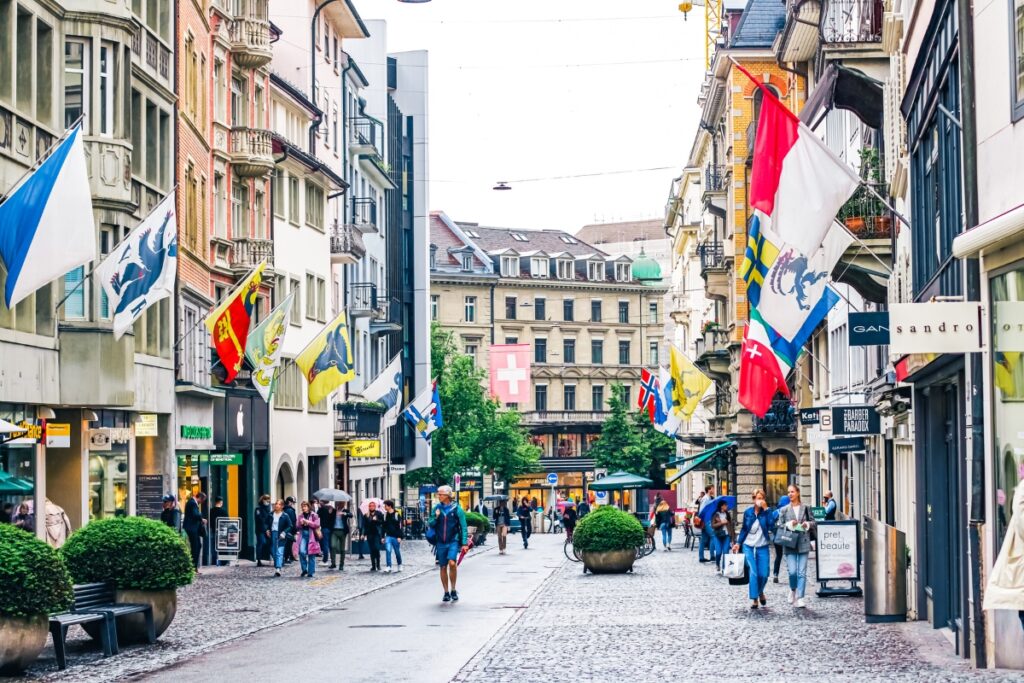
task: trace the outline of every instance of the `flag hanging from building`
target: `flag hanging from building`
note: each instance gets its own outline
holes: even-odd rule
[[[293,291],[270,313],[266,319],[255,327],[249,335],[245,350],[245,357],[253,367],[252,384],[268,404],[271,400],[276,388],[284,341],[288,328],[295,293]]]
[[[413,428],[417,435],[428,441],[432,433],[443,426],[443,420],[437,380],[436,379],[402,412],[405,418]]]
[[[71,129],[66,138],[40,166],[13,189],[6,200],[0,206],[0,255],[7,271],[4,295],[6,306],[9,310],[38,289],[97,258],[97,236],[81,129],[76,126]]]
[[[177,235],[175,191],[171,191],[154,209],[96,268],[95,275],[107,296],[112,317],[115,340],[120,338],[151,305],[173,295],[177,269]]]
[[[389,364],[385,369],[362,393],[367,400],[382,403],[386,408],[381,421],[382,429],[388,429],[397,423],[403,401],[403,382],[402,359],[399,353]]]
[[[529,400],[531,380],[530,375],[530,344],[509,344],[507,345],[491,345],[489,349],[490,393],[504,403],[526,404]]]
[[[674,437],[682,422],[680,415],[672,409],[672,393],[674,381],[669,370],[665,368],[659,368],[659,376],[656,381],[657,385],[657,391],[655,395],[655,412],[652,423],[657,430],[665,435]]]
[[[705,375],[680,351],[674,346],[670,344],[670,373],[672,381],[672,408],[683,420],[691,418],[707,388],[712,384],[712,380]]]
[[[774,352],[766,329],[762,323],[753,318],[746,326],[741,353],[738,394],[738,402],[760,418],[767,413],[776,394],[780,392],[789,397],[789,389],[785,379],[791,367]]]
[[[355,377],[353,355],[348,333],[346,313],[343,311],[319,333],[299,355],[295,361],[306,378],[308,385],[308,397],[310,405],[319,403],[337,388]]]
[[[213,344],[219,358],[226,371],[225,383],[231,383],[240,371],[244,356],[250,325],[254,315],[265,262],[261,262],[204,321],[212,336]]]
[[[653,424],[655,419],[660,390],[660,386],[658,378],[646,368],[641,369],[641,383],[638,395],[637,407],[643,412],[647,412]]]

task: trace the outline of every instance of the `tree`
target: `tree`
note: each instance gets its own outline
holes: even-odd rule
[[[629,415],[629,410],[625,400],[625,389],[621,384],[612,385],[611,396],[609,400],[609,415],[603,424],[601,434],[589,451],[594,458],[597,467],[608,469],[610,473],[621,471],[639,474],[648,471],[649,457],[644,451],[644,445]]]
[[[674,457],[676,452],[675,439],[665,435],[654,428],[647,413],[643,411],[637,410],[632,413],[633,423],[634,428],[640,440],[641,449],[647,456],[648,460],[646,471],[648,477],[654,481],[656,488],[666,488],[664,465]]]

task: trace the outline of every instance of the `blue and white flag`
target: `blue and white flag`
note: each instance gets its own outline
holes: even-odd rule
[[[120,339],[149,306],[173,295],[177,268],[177,253],[176,194],[173,190],[155,208],[109,255],[95,270],[95,275],[108,297],[115,339]]]
[[[656,430],[668,436],[675,436],[682,422],[680,415],[673,408],[673,396],[674,380],[669,369],[663,367],[659,369],[658,390],[655,395],[655,411],[652,423]]]
[[[7,275],[4,297],[7,308],[12,308],[36,290],[97,258],[97,238],[81,129],[77,125],[38,169],[12,190],[8,199],[0,207],[0,255],[6,267]]]
[[[439,398],[437,380],[434,380],[428,388],[423,392],[403,411],[403,415],[419,436],[428,441],[432,433],[443,426],[441,406]]]
[[[397,423],[403,398],[403,383],[402,360],[400,353],[389,364],[384,370],[362,393],[365,399],[384,404],[386,410],[382,417],[381,425],[382,429],[388,429]]]

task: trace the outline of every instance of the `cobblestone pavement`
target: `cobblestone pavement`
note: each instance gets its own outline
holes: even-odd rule
[[[104,659],[98,647],[78,626],[69,629],[68,669],[58,672],[50,640],[41,657],[27,673],[27,680],[62,681],[89,683],[117,680],[162,668],[227,642],[393,584],[434,569],[433,558],[425,541],[403,541],[404,572],[399,573],[369,572],[369,560],[347,559],[345,572],[330,571],[318,563],[315,579],[301,578],[297,562],[284,568],[282,578],[274,579],[272,567],[256,568],[253,563],[244,562],[238,567],[204,568],[193,584],[178,591],[178,608],[175,620],[155,645],[122,647],[119,655]],[[472,553],[487,552],[488,545]]]
[[[580,564],[567,563],[551,577],[529,606],[462,669],[455,681],[527,681],[548,678],[571,681],[676,680],[781,681],[792,683],[808,681],[1022,681],[1024,674],[975,670],[952,654],[952,647],[926,624],[864,624],[862,600],[853,598],[820,599],[813,595],[814,583],[808,583],[809,607],[800,611],[789,605],[785,564],[778,584],[768,583],[767,609],[750,610],[746,587],[731,586],[708,564],[698,564],[695,551],[659,551],[637,562],[633,575],[584,575]]]

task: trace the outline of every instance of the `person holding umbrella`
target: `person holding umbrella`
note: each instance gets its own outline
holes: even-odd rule
[[[452,501],[452,487],[444,485],[436,490],[440,502],[434,506],[432,524],[436,541],[435,552],[440,571],[440,579],[444,589],[443,602],[459,601],[459,597],[456,587],[459,557],[468,550],[468,534],[465,513],[460,506]]]
[[[753,492],[753,505],[744,512],[740,535],[732,547],[734,554],[742,548],[750,571],[748,590],[748,594],[752,602],[750,609],[758,609],[758,605],[767,605],[764,590],[768,579],[770,554],[769,546],[775,527],[766,500],[765,493],[761,488]]]

